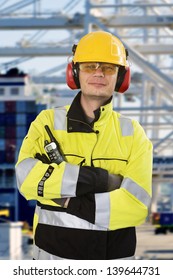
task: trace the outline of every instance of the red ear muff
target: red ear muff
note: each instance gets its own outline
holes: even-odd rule
[[[74,90],[75,89],[79,89],[80,87],[80,85],[78,77],[78,65],[75,66],[73,63],[74,62],[69,62],[71,63],[68,63],[66,70],[66,82],[69,87]]]
[[[123,93],[129,88],[131,79],[130,67],[126,67],[120,66],[118,74],[117,81],[115,88],[115,92],[116,91],[120,93]]]

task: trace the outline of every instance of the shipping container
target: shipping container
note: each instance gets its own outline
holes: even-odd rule
[[[35,101],[27,101],[26,104],[26,113],[36,113],[37,109],[36,110],[36,105]]]
[[[14,165],[16,160],[15,157],[15,150],[11,149],[12,150],[6,150],[5,155],[5,162],[8,163],[14,163]]]
[[[27,130],[26,126],[17,126],[16,129],[16,138],[18,139],[22,139],[26,136]]]
[[[21,147],[23,140],[23,138],[16,138],[16,151],[20,151],[19,150]]]
[[[16,139],[5,139],[5,150],[16,150]]]
[[[15,173],[14,169],[9,169],[11,168],[5,170],[5,181],[6,187],[11,188],[13,189],[15,186],[14,181],[15,183]]]
[[[26,114],[22,113],[16,113],[16,125],[25,125],[26,127]]]
[[[1,139],[0,137],[0,150],[3,151],[5,150],[5,139]]]
[[[5,139],[15,139],[16,137],[16,127],[14,126],[8,126],[6,127],[5,128]]]
[[[16,101],[5,101],[5,112],[15,112],[16,110]]]
[[[10,212],[10,220],[14,221],[17,216],[19,220],[26,221],[32,226],[33,215],[36,202],[32,201],[28,202],[18,191],[16,185],[15,166],[18,156],[19,151],[21,147],[23,140],[27,134],[29,128],[31,123],[42,110],[46,109],[46,105],[40,104],[36,104],[36,102],[32,100],[19,100],[14,101],[2,102],[0,109],[0,164],[4,164],[2,165],[7,167],[0,174],[0,203],[8,204]]]
[[[5,163],[6,156],[5,155],[5,151],[1,150],[0,151],[0,162],[1,164]]]
[[[6,113],[5,116],[5,125],[8,126],[15,126],[16,124],[16,114],[14,113]]]
[[[0,113],[4,113],[5,111],[5,103],[1,101],[0,102]]]
[[[45,110],[45,104],[37,104],[36,111],[37,115],[43,110]]]
[[[34,121],[37,115],[34,113],[27,113],[26,116],[26,130],[28,131],[32,122]]]
[[[2,168],[1,170],[0,168],[0,187],[3,187],[3,182],[4,178],[3,173],[4,173]],[[0,161],[1,159],[1,153],[0,155]]]
[[[0,113],[0,126],[5,126],[5,113]]]
[[[5,137],[5,126],[0,126],[0,139],[4,139]]]
[[[25,113],[26,111],[26,105],[27,101],[20,100],[22,101],[16,101],[16,112],[19,113]]]

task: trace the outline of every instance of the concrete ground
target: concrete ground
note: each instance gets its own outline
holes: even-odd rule
[[[173,260],[173,233],[169,232],[165,234],[155,234],[154,229],[154,228],[151,224],[147,223],[139,227],[137,227],[137,244],[136,255],[136,259],[150,259],[156,260],[154,259],[163,260]]]

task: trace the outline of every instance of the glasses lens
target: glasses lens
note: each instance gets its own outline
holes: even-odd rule
[[[115,74],[116,72],[117,66],[113,64],[107,63],[102,63],[92,62],[90,63],[80,63],[79,65],[79,69],[84,72],[89,73],[95,73],[96,70],[100,68],[104,74],[111,75]]]
[[[102,69],[102,72],[108,75],[111,75],[116,73],[117,66],[113,64],[102,64],[100,68]]]
[[[96,69],[98,69],[99,66],[98,63],[82,63],[79,65],[79,69],[84,72],[90,73],[94,73]]]

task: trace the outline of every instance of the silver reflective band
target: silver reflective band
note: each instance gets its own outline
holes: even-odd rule
[[[76,186],[78,178],[79,172],[79,168],[81,168],[77,165],[73,165],[68,163],[66,163],[64,172],[62,181],[61,194],[62,197],[72,197],[76,196]]]
[[[39,216],[39,215],[41,208],[40,206],[36,205],[35,210],[35,214]]]
[[[33,250],[33,258],[36,260],[65,260],[65,259],[54,255],[47,252],[41,249],[37,246],[34,243]]]
[[[97,230],[105,231],[108,229],[105,229],[102,227],[95,224],[90,223],[87,221],[79,218],[75,216],[65,212],[57,212],[43,209],[42,208],[40,212],[39,223],[44,224],[61,227],[68,228],[82,229],[89,230]]]
[[[67,128],[67,123],[66,116],[67,112],[65,107],[61,107],[59,108],[55,108],[54,111],[54,130],[65,130],[66,132]]]
[[[129,178],[125,178],[124,180],[123,178],[123,181],[121,185],[121,188],[123,188],[127,190],[129,192],[134,196],[147,207],[149,207],[151,202],[151,198],[149,194],[140,186],[130,179]]]
[[[119,118],[121,130],[122,134],[122,136],[132,136],[134,134],[134,130],[132,122],[132,120],[122,116]]]
[[[109,192],[107,193],[99,193],[95,194],[96,207],[95,220],[95,224],[96,224],[104,228],[105,228],[105,230],[109,228],[110,216],[110,194]]]
[[[50,254],[47,252],[41,249],[35,245],[34,246],[34,256],[33,254],[34,259],[39,260],[67,260],[67,259],[59,257],[60,256],[56,256],[52,254]],[[114,260],[135,260],[135,256],[129,256],[131,257],[127,257],[118,259],[111,259]],[[70,260],[69,258],[68,260]],[[71,260],[73,260],[72,258]]]
[[[20,162],[16,167],[16,171],[17,185],[20,190],[20,188],[21,186],[32,169],[37,163],[38,161],[37,159],[29,158],[27,159],[26,159]]]

